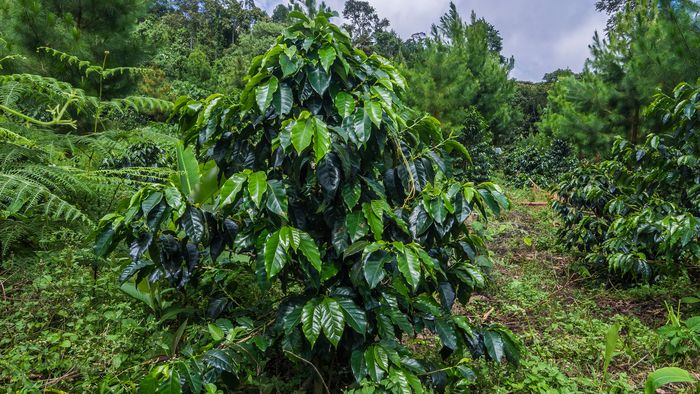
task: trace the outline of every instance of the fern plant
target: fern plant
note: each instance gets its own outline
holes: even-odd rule
[[[150,113],[167,113],[172,106],[170,102],[143,97],[131,97],[102,100],[102,82],[119,73],[138,73],[139,69],[123,68],[108,69],[103,66],[95,66],[67,54],[43,48],[47,51],[84,71],[87,77],[98,76],[99,96],[92,96],[68,83],[49,77],[30,74],[0,75],[0,219],[0,253],[6,255],[14,244],[24,240],[34,245],[41,236],[40,229],[49,226],[71,228],[85,238],[92,230],[92,220],[100,209],[109,209],[112,200],[130,192],[134,188],[125,186],[164,182],[171,172],[167,160],[162,159],[156,168],[138,163],[113,167],[108,164],[134,151],[133,146],[137,141],[156,141],[164,146],[163,157],[168,147],[174,146],[174,139],[167,133],[151,127],[144,131],[95,131],[108,125],[104,122],[111,114],[132,111]],[[14,57],[9,55],[0,58],[0,62]],[[88,131],[83,127],[86,123],[90,124]]]

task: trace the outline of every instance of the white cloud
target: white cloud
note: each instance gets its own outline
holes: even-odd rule
[[[495,26],[501,33],[504,43],[504,56],[515,56],[516,65],[513,75],[517,79],[539,81],[545,73],[555,69],[568,67],[579,72],[589,53],[588,46],[591,42],[595,30],[602,31],[605,25],[606,16],[596,12],[594,8],[594,0],[454,0],[463,18],[468,19],[472,10]],[[437,22],[449,7],[449,0],[369,0],[380,16],[388,18],[394,30],[406,39],[415,32],[428,32],[432,24]],[[259,5],[269,10],[284,0],[257,0]],[[325,0],[331,7],[340,12],[343,8],[344,0]]]

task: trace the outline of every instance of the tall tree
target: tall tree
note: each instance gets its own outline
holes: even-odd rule
[[[127,65],[134,65],[143,57],[143,49],[141,43],[130,39],[138,21],[146,15],[147,5],[151,2],[140,0],[88,1],[82,0],[13,0],[5,1],[0,10],[0,16],[3,20],[0,29],[15,52],[20,52],[31,60],[25,64],[34,72],[59,72],[66,76],[66,69],[54,69],[56,61],[49,61],[36,52],[37,47],[46,46],[70,53],[91,62],[102,63],[107,50],[112,64]]]
[[[511,105],[515,92],[515,82],[508,77],[513,65],[512,61],[503,61],[500,53],[495,51],[500,40],[494,40],[492,26],[473,14],[470,23],[463,20],[453,2],[448,11],[432,29],[431,37],[417,36],[406,43],[404,54],[410,84],[416,93],[408,98],[413,104],[431,113],[449,127],[460,128],[471,108],[475,107],[486,119],[497,143],[506,143],[512,132],[512,122],[520,117],[517,109]]]
[[[377,34],[383,32],[389,26],[389,22],[387,18],[380,19],[374,8],[368,1],[356,0],[347,0],[344,7],[343,17],[349,22],[342,26],[350,33],[353,41],[353,45],[367,52],[371,52],[376,39]]]
[[[658,89],[669,94],[680,81],[695,81],[700,73],[700,31],[697,25],[696,13],[700,10],[696,3],[688,0],[659,2],[650,0],[638,2],[635,8],[628,8],[619,16],[613,29],[609,30],[606,39],[596,33],[591,48],[591,58],[587,61],[586,69],[580,78],[566,77],[560,79],[550,96],[547,110],[540,126],[545,132],[573,141],[582,151],[592,154],[607,152],[610,141],[614,136],[621,135],[636,143],[657,126],[655,119],[645,118],[641,115]]]

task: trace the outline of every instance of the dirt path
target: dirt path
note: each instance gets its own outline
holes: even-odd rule
[[[655,330],[666,322],[666,310],[662,300],[673,301],[678,293],[662,287],[641,288],[629,290],[617,289],[581,276],[573,266],[574,259],[568,251],[560,250],[556,245],[557,222],[547,204],[538,203],[535,196],[517,196],[512,210],[489,225],[488,233],[495,263],[490,287],[482,294],[474,296],[463,312],[481,323],[505,325],[518,335],[527,349],[520,369],[516,371],[505,368],[489,374],[490,385],[497,383],[497,392],[549,393],[606,392],[641,392],[648,373],[663,366],[676,365],[692,370],[699,367],[691,360],[682,360],[674,364],[659,351],[662,342]],[[621,325],[621,339],[610,367],[607,382],[603,383],[603,369],[604,337],[613,322]]]

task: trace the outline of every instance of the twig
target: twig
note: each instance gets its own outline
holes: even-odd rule
[[[6,292],[5,293],[4,282],[2,281],[0,281],[0,287],[2,291],[3,299],[3,301],[7,301]]]
[[[311,362],[289,351],[285,350],[284,351],[284,352],[289,354],[311,365],[321,380],[321,382],[323,385],[325,389],[327,394],[330,394],[330,391],[323,378],[323,377],[320,372],[315,365]]]
[[[47,379],[43,381],[43,386],[46,387],[53,385],[60,382],[64,380],[70,380],[80,375],[80,373],[77,369],[73,368],[63,375],[55,378]]]
[[[488,310],[482,318],[482,321],[486,322],[488,318],[493,311],[494,313],[495,308],[492,307],[489,311]]]

